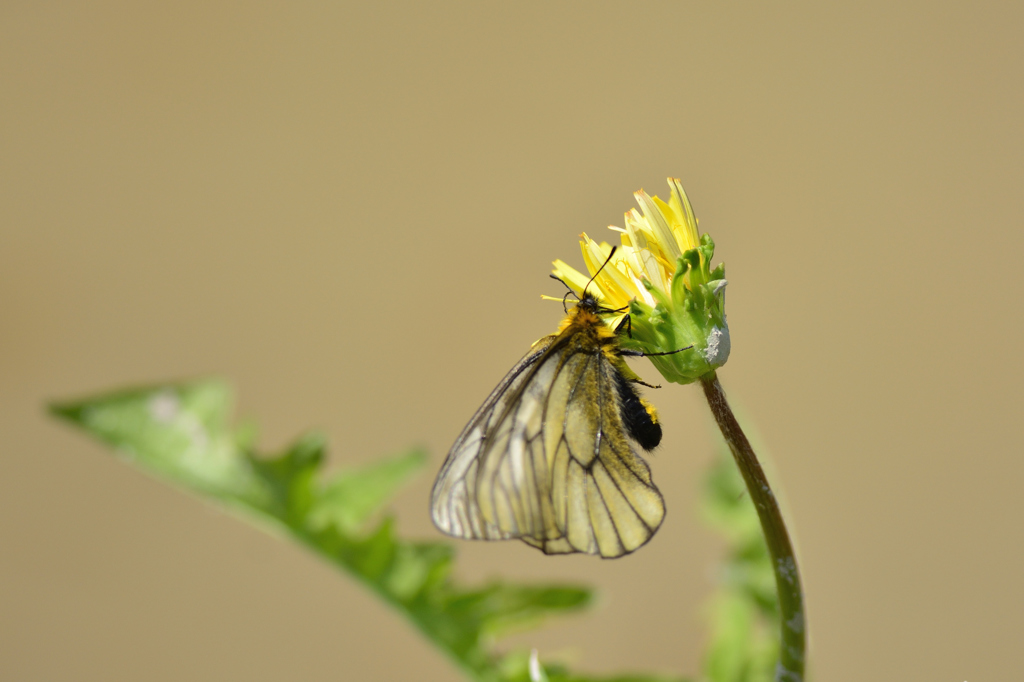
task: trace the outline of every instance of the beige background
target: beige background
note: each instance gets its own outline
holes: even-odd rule
[[[1024,27],[1019,3],[789,5],[772,11],[751,5],[543,3],[406,5],[332,2],[280,8],[249,3],[69,4],[4,2],[0,18],[0,680],[453,680],[458,674],[394,613],[321,563],[118,463],[101,447],[43,416],[43,402],[123,385],[218,374],[238,386],[241,413],[260,421],[263,446],[275,449],[309,426],[329,433],[334,463],[361,462],[420,443],[432,452],[432,470],[397,501],[402,533],[437,538],[424,510],[434,468],[478,403],[533,340],[556,327],[562,310],[537,296],[561,292],[545,275],[556,256],[580,264],[575,235],[620,223],[637,187],[665,196],[667,174],[680,176],[728,268],[733,354],[720,378],[770,449],[799,541],[810,612],[814,672],[820,680],[1018,680],[1024,617],[1021,262],[1024,165]],[[704,628],[701,613],[720,545],[694,514],[696,481],[715,447],[709,416],[695,387],[668,387],[654,394],[668,432],[652,466],[671,511],[653,544],[623,561],[547,557],[518,544],[460,544],[461,577],[580,580],[602,588],[601,608],[515,640],[593,671],[697,669]]]

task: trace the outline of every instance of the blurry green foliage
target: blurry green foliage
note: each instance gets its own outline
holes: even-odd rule
[[[581,610],[593,600],[589,589],[576,586],[527,586],[498,582],[475,588],[462,587],[450,578],[454,552],[449,544],[398,539],[391,517],[369,523],[391,497],[427,461],[423,452],[412,452],[327,476],[322,470],[325,444],[319,435],[304,436],[283,452],[264,458],[251,450],[252,430],[234,428],[230,422],[232,396],[224,383],[208,382],[130,390],[52,406],[52,412],[112,446],[126,460],[156,476],[241,513],[260,524],[276,527],[366,585],[406,616],[432,642],[451,657],[472,679],[484,682],[588,682],[597,678],[572,674],[555,664],[536,668],[531,675],[528,655],[519,651],[502,657],[493,650],[494,639],[510,630],[534,626],[550,615]],[[667,682],[669,678],[641,675],[601,678],[608,682]],[[756,678],[722,677],[713,680],[743,680]]]
[[[711,636],[704,662],[704,676],[711,682],[769,682],[774,679],[779,645],[779,609],[770,557],[757,515],[746,489],[743,479],[728,450],[723,447],[706,477],[702,508],[705,518],[728,539],[727,556],[719,571],[720,586],[710,603]]]

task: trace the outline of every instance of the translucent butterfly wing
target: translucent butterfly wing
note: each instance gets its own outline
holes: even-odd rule
[[[511,370],[482,406],[455,443],[439,475],[431,498],[434,523],[447,534],[469,539],[502,539],[519,538],[549,554],[579,552],[614,557],[629,553],[648,541],[662,521],[665,507],[645,462],[636,454],[625,435],[619,411],[614,365],[600,352],[580,348],[563,334],[543,340]]]
[[[511,413],[512,403],[522,396],[524,386],[529,383],[536,385],[534,364],[544,356],[554,338],[548,336],[536,345],[504,378],[488,397],[457,439],[439,473],[432,492],[432,518],[437,528],[450,535],[462,538],[496,540],[518,537],[517,529],[500,526],[493,518],[487,520],[482,513],[480,503],[481,496],[492,500],[494,481],[484,481],[484,489],[480,490],[482,466],[491,453],[497,453],[497,460],[502,458],[495,445],[501,433],[506,448],[510,445],[511,424],[507,415]],[[523,460],[521,451],[516,462],[521,465]],[[515,411],[513,418],[524,416]]]

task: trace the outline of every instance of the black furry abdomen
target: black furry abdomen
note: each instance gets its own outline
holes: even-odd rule
[[[653,420],[630,381],[620,374],[616,374],[616,382],[619,395],[621,416],[627,434],[645,450],[651,450],[659,445],[662,438],[662,430],[660,424]]]

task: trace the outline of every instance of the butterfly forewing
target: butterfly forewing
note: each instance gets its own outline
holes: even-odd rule
[[[551,340],[545,339],[527,354],[501,381],[467,425],[454,444],[436,480],[432,494],[432,518],[438,528],[449,535],[470,539],[508,539],[516,536],[483,519],[478,501],[478,479],[484,454],[495,441],[498,430],[496,423],[505,413],[511,399],[519,394],[519,389],[531,374],[530,370],[536,361],[543,356]]]

